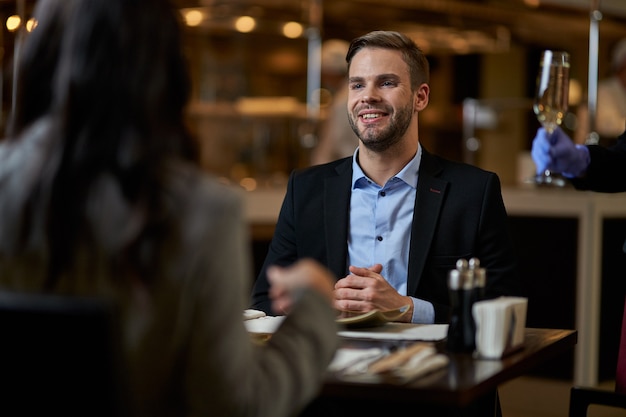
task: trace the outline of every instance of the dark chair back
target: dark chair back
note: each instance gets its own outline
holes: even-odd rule
[[[126,390],[123,376],[117,316],[114,306],[103,300],[35,294],[0,292],[0,415],[15,416],[51,415],[108,417],[125,415],[126,406],[124,398]]]
[[[610,407],[626,409],[626,299],[625,301],[622,321],[621,334],[616,372],[616,381],[614,391],[603,390],[590,387],[572,387],[570,391],[569,417],[586,417],[588,409],[590,405],[601,405]]]

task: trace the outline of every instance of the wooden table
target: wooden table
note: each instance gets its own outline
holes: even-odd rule
[[[389,381],[378,383],[361,383],[344,381],[332,375],[329,375],[317,399],[303,411],[302,416],[344,417],[351,416],[388,416],[401,417],[413,415],[426,416],[494,416],[499,409],[497,397],[497,386],[524,374],[554,357],[573,348],[577,341],[577,332],[573,330],[545,329],[530,329],[526,329],[524,346],[500,360],[478,359],[469,354],[449,354],[450,362],[447,367],[428,375],[421,377],[406,384],[400,384]],[[380,346],[386,344],[393,344],[397,346],[399,342],[344,340],[346,346],[359,344],[365,347]]]
[[[619,321],[614,327],[610,320],[600,320],[603,305],[612,305],[603,300],[603,280],[616,281],[620,270],[607,268],[604,257],[607,251],[602,249],[605,236],[604,221],[626,219],[626,193],[598,193],[574,190],[570,188],[559,189],[523,186],[505,187],[501,190],[509,218],[576,219],[576,252],[567,254],[576,265],[566,293],[572,297],[572,323],[553,322],[553,316],[544,322],[528,324],[537,327],[568,328],[573,325],[579,332],[579,341],[574,351],[574,384],[592,386],[599,382],[599,369],[601,356],[612,372],[614,365],[607,357],[616,353],[620,337],[612,339],[600,331],[619,335]],[[284,187],[260,188],[252,192],[245,192],[244,197],[246,218],[251,227],[259,255],[257,270],[264,260],[286,190]],[[550,309],[552,297],[544,293],[537,299],[529,299],[529,312],[538,303],[541,308],[545,302]],[[544,255],[530,250],[531,259],[525,259],[524,264],[541,268]],[[601,351],[600,341],[611,349]],[[621,320],[621,308],[614,320]],[[515,235],[516,241],[524,237]],[[621,304],[623,296],[616,301]],[[567,281],[570,277],[560,278]]]

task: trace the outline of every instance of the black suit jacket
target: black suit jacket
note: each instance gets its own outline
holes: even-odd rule
[[[494,174],[469,165],[448,161],[422,150],[411,236],[409,257],[407,295],[429,301],[434,305],[436,323],[449,321],[450,308],[447,280],[449,270],[454,269],[457,259],[477,257],[487,270],[486,296],[519,295],[519,284],[515,275],[516,262],[498,177]],[[251,307],[272,314],[266,270],[270,264],[288,265],[301,258],[313,258],[325,264],[339,279],[347,275],[347,247],[352,171],[352,156],[326,164],[294,172],[290,177],[285,197],[266,259],[253,288]]]
[[[588,147],[590,154],[590,163],[583,178],[574,178],[570,180],[577,189],[604,192],[622,192],[626,191],[626,131],[619,136],[616,144],[608,148],[603,147],[599,145],[589,145]]]

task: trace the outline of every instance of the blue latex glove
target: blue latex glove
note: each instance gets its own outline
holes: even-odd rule
[[[570,178],[581,176],[586,170],[590,162],[590,155],[587,147],[583,145],[575,145],[565,132],[558,127],[550,136],[544,128],[539,128],[533,141],[531,155],[535,163],[538,175],[548,170],[560,173],[565,177]]]

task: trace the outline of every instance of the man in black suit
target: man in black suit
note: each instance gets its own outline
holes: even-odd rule
[[[359,138],[359,147],[353,156],[292,173],[267,257],[253,288],[252,307],[273,314],[284,314],[291,306],[285,305],[278,311],[271,311],[266,270],[271,264],[288,265],[301,258],[314,258],[326,265],[339,279],[335,287],[335,307],[340,311],[366,312],[375,309],[388,310],[409,304],[409,310],[399,321],[423,323],[441,323],[449,321],[450,309],[447,276],[459,258],[478,257],[487,271],[486,296],[518,295],[519,285],[515,273],[516,260],[508,231],[507,216],[502,199],[499,179],[495,174],[464,164],[448,161],[431,154],[418,143],[418,114],[429,104],[429,62],[412,40],[397,32],[375,31],[354,40],[347,54],[349,74],[349,96],[347,108],[351,126]]]

